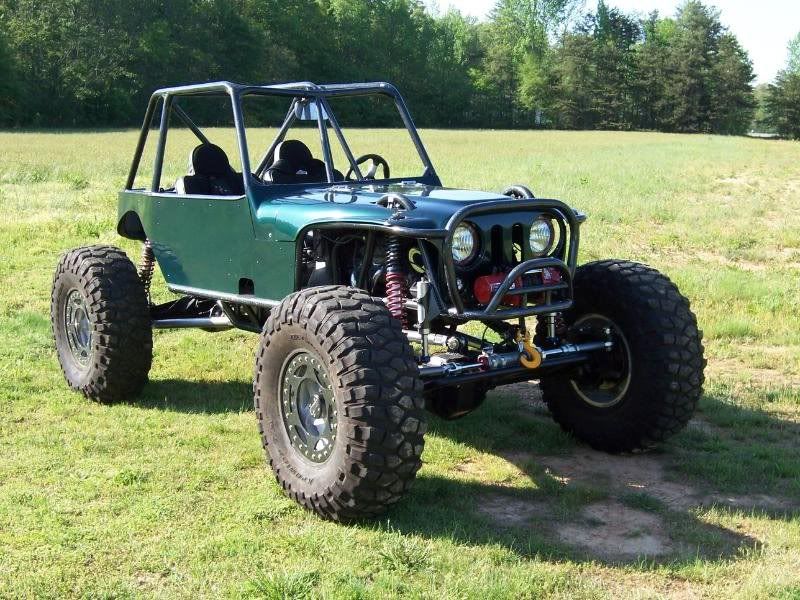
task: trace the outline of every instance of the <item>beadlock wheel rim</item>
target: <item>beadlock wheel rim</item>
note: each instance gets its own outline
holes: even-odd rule
[[[570,384],[577,395],[590,406],[598,408],[609,408],[618,404],[623,400],[630,386],[632,373],[632,357],[628,341],[620,327],[610,319],[600,314],[588,314],[577,320],[573,326],[580,336],[596,340],[608,330],[613,344],[612,350],[607,353],[595,353],[592,360],[577,369],[578,376],[570,380]]]
[[[315,463],[323,463],[330,457],[336,437],[337,427],[337,411],[331,383],[322,361],[313,353],[301,351],[291,355],[284,363],[281,374],[280,385],[280,405],[282,421],[292,447],[305,458]]]
[[[76,289],[71,289],[67,296],[64,308],[63,328],[71,354],[78,365],[82,368],[87,368],[91,362],[92,348],[92,332],[88,309],[82,293]]]

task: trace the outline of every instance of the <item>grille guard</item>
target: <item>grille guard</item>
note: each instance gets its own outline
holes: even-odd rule
[[[502,320],[568,310],[572,305],[572,274],[568,266],[561,259],[549,258],[530,259],[521,263],[512,269],[498,288],[485,308],[481,310],[464,310],[459,313],[453,306],[448,312],[452,315],[467,319],[494,320]],[[561,274],[561,283],[553,285],[546,285],[540,284],[515,288],[511,287],[518,278],[532,272],[539,271],[544,268],[557,268]],[[505,296],[522,296],[522,306],[513,308],[501,308],[501,302]],[[546,302],[526,307],[527,294],[548,294]],[[548,293],[568,289],[568,299],[551,302]]]
[[[456,212],[449,220],[445,228],[446,234],[443,244],[443,261],[445,269],[445,283],[452,306],[446,310],[450,316],[466,320],[505,320],[567,310],[572,306],[572,279],[576,266],[579,240],[580,218],[573,209],[561,201],[550,199],[509,199],[468,206]],[[496,212],[517,211],[527,209],[547,213],[567,224],[568,242],[564,249],[564,260],[553,257],[534,258],[522,262],[511,270],[483,310],[466,310],[457,288],[457,277],[451,249],[455,230],[461,222],[472,216]],[[525,274],[545,267],[559,269],[563,281],[555,285],[535,285],[512,289],[515,280]],[[513,308],[501,308],[502,299],[509,295],[522,295],[522,306]],[[546,293],[545,303],[526,306],[527,294]],[[549,292],[568,290],[567,299],[551,302]]]

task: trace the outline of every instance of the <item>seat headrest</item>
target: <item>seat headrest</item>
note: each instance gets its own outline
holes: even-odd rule
[[[211,176],[218,177],[228,175],[232,172],[228,157],[220,147],[213,144],[201,144],[192,150],[191,161],[192,172],[196,175]]]
[[[306,166],[312,161],[313,157],[311,152],[307,146],[302,142],[298,140],[285,140],[278,145],[275,152],[275,162],[282,160],[289,162],[294,167]]]

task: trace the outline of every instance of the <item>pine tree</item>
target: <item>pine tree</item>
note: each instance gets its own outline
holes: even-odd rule
[[[591,129],[597,126],[596,116],[593,111],[594,105],[593,90],[596,80],[593,60],[595,40],[585,33],[569,32],[564,34],[555,50],[553,60],[553,98],[548,109],[548,117],[559,127],[569,129]]]
[[[786,68],[779,73],[774,83],[769,86],[766,103],[769,121],[780,135],[795,139],[800,139],[800,33],[789,45],[789,55]]]
[[[674,41],[670,49],[670,60],[672,67],[668,75],[671,84],[667,87],[667,98],[672,110],[667,126],[671,130],[686,132],[712,132],[710,117],[713,98],[709,75],[713,69],[712,61],[717,52],[719,39],[722,29],[717,13],[696,0],[690,0],[678,11]]]
[[[751,84],[754,78],[752,64],[746,53],[732,34],[726,33],[719,38],[717,52],[710,76],[710,83],[712,99],[709,115],[710,129],[716,133],[729,134],[741,134],[746,132],[752,120],[756,104]]]
[[[593,110],[598,127],[606,129],[629,129],[633,127],[634,111],[632,90],[635,72],[633,48],[640,40],[642,34],[639,22],[615,9],[608,9],[604,1],[600,0],[592,32],[594,43],[593,61],[595,66],[595,73],[593,89]]]
[[[774,84],[770,85],[767,105],[770,119],[776,130],[782,136],[794,139],[800,139],[800,72],[791,72],[786,70],[779,73]]]
[[[769,96],[769,84],[760,84],[754,88],[754,95],[756,106],[751,127],[752,130],[758,133],[776,133],[774,126],[771,120],[767,104]]]
[[[661,19],[655,11],[643,23],[644,41],[634,49],[634,62],[635,74],[632,86],[635,110],[634,127],[653,130],[670,130],[670,120],[672,113],[669,90],[669,78],[672,68],[670,55],[676,28],[675,21],[671,19]]]

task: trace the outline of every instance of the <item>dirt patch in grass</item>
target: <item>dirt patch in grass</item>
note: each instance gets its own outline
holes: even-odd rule
[[[516,498],[499,493],[497,494],[489,494],[481,498],[478,507],[478,512],[486,516],[501,527],[527,527],[535,517],[546,517],[551,515],[550,507],[544,502]]]
[[[717,183],[728,185],[737,186],[751,186],[759,184],[759,179],[753,177],[741,175],[742,176],[736,176],[717,179]]]
[[[668,554],[674,549],[661,516],[629,507],[618,501],[612,500],[587,505],[581,512],[581,520],[558,526],[557,534],[560,541],[569,545],[591,551],[594,555],[615,559],[631,559],[641,557],[655,557]]]
[[[159,588],[163,585],[169,575],[169,571],[159,572],[158,573],[143,571],[137,571],[134,576],[134,581],[137,587],[152,590]]]
[[[529,527],[535,516],[545,517],[551,536],[561,543],[598,558],[610,560],[629,560],[641,557],[658,557],[672,553],[674,548],[662,515],[657,512],[627,505],[620,498],[628,495],[645,492],[662,503],[676,509],[687,508],[686,497],[695,495],[695,491],[687,486],[665,481],[662,467],[657,458],[646,456],[614,456],[585,449],[578,449],[566,456],[542,456],[524,452],[504,453],[504,458],[530,473],[530,464],[535,463],[544,469],[544,476],[550,478],[560,486],[570,487],[602,485],[611,491],[612,497],[607,500],[591,502],[574,514],[555,519],[551,502],[538,497],[529,500],[500,493],[485,495],[478,504],[480,512],[502,527]],[[476,466],[470,462],[463,467],[472,470]]]
[[[800,376],[789,374],[780,370],[753,366],[735,358],[719,358],[709,362],[707,369],[708,377],[723,381],[745,381],[766,389],[773,389],[777,387],[788,387],[793,388],[800,387]],[[781,357],[776,358],[776,364],[780,364]]]
[[[700,249],[695,249],[690,252],[686,252],[667,248],[660,248],[657,253],[674,266],[697,265],[701,264],[713,267],[734,268],[752,273],[764,273],[773,271],[777,268],[795,270],[800,269],[800,263],[797,259],[798,253],[797,248],[787,248],[772,250],[765,248],[759,248],[755,257],[746,258],[742,256],[736,257],[730,257],[718,252]]]
[[[455,466],[455,470],[459,472],[478,477],[484,477],[487,473],[487,469],[479,460],[473,459],[467,459]]]
[[[578,449],[567,456],[544,456],[535,458],[554,478],[567,483],[605,485],[616,495],[654,499],[668,509],[682,511],[695,507],[722,505],[748,510],[784,511],[794,509],[792,501],[766,494],[744,494],[738,495],[722,494],[716,491],[702,490],[683,482],[672,481],[667,477],[663,457],[656,454],[630,455],[610,455],[588,449]]]
[[[565,456],[547,456],[538,458],[539,462],[545,466],[548,473],[567,484],[574,483],[584,483],[602,484],[620,493],[646,494],[670,508],[683,509],[696,503],[697,492],[689,485],[666,480],[662,462],[653,455],[612,455],[583,448]]]
[[[781,498],[765,494],[727,494],[714,493],[703,496],[702,500],[702,504],[707,505],[716,504],[746,511],[761,510],[768,512],[780,512],[797,511],[799,507],[796,502]]]
[[[722,255],[712,252],[699,250],[692,253],[691,259],[697,261],[727,267],[735,267],[745,271],[756,272],[762,272],[767,270],[768,264],[742,259],[733,260]]]
[[[796,259],[796,249],[790,248],[772,252],[764,249],[760,250],[759,255],[760,260],[751,260],[741,257],[731,258],[718,253],[705,250],[697,250],[689,254],[668,251],[664,253],[682,264],[696,263],[698,262],[713,266],[731,267],[750,272],[764,272],[771,271],[776,268],[791,269],[795,270],[800,269],[800,263]]]
[[[544,415],[548,414],[548,410],[542,398],[542,395],[538,383],[532,382],[521,382],[498,387],[497,392],[518,398],[518,408],[537,415]]]
[[[455,470],[477,480],[485,480],[491,478],[491,470],[488,464],[478,459],[467,459],[455,466]]]
[[[668,459],[665,455],[654,453],[627,455],[611,455],[583,447],[577,447],[567,455],[540,455],[526,451],[503,452],[501,456],[525,473],[535,472],[535,466],[543,467],[548,476],[563,485],[601,486],[618,494],[635,494],[648,496],[668,509],[682,511],[694,507],[720,505],[736,508],[774,511],[791,509],[791,503],[783,499],[763,494],[756,494],[732,496],[697,488],[685,482],[672,480],[668,473]],[[748,383],[766,387],[792,387],[800,384],[794,377],[777,370],[747,367],[735,359],[718,359],[710,363],[714,373],[731,380],[734,373],[746,374]],[[516,406],[526,413],[549,419],[549,412],[541,397],[538,383],[524,382],[501,387],[498,391],[518,398]],[[715,437],[724,438],[728,435],[725,429],[697,415],[686,428]],[[459,465],[457,469],[483,479],[487,472],[480,460],[471,460]]]
[[[478,502],[478,511],[500,527],[544,530],[552,539],[594,558],[611,561],[629,561],[644,557],[661,558],[684,552],[689,548],[702,552],[697,540],[684,539],[686,527],[675,529],[675,521],[696,520],[694,513],[698,507],[723,506],[748,512],[762,510],[769,513],[785,513],[796,509],[790,501],[765,494],[732,495],[701,489],[687,483],[669,480],[666,458],[660,454],[611,455],[584,448],[578,448],[566,455],[546,456],[523,452],[503,453],[503,457],[535,480],[539,489],[531,494],[530,499],[502,492],[498,482],[496,491],[483,495]],[[734,551],[743,540],[741,532],[715,531],[712,526],[698,521],[696,527],[706,528],[711,534],[709,552]],[[607,493],[608,498],[600,500],[587,496],[584,505],[564,512],[558,508],[563,493],[580,494],[582,490],[600,488]],[[481,472],[479,461],[468,461],[458,469],[476,473]]]
[[[646,557],[660,557],[672,553],[675,547],[668,533],[664,519],[660,514],[630,507],[615,499],[594,502],[585,506],[575,516],[565,519],[556,517],[552,507],[544,500],[526,499],[498,493],[493,493],[482,496],[478,503],[478,512],[502,528],[535,529],[539,532],[546,531],[550,537],[569,547],[593,557],[611,561],[628,560]]]

